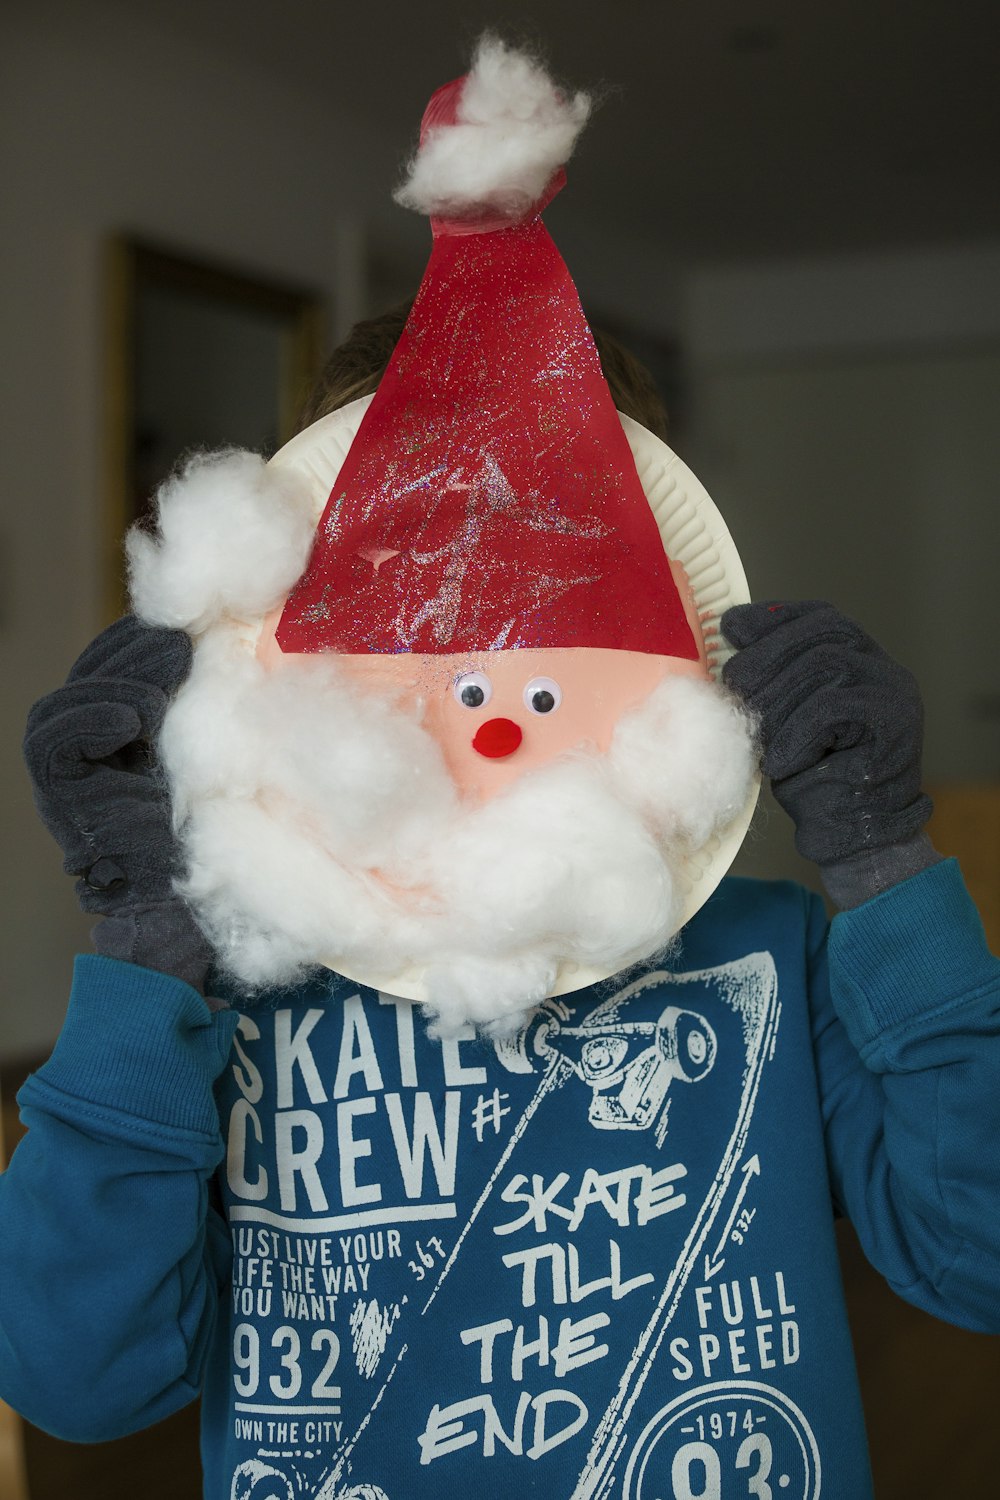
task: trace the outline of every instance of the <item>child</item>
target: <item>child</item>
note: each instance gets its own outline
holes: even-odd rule
[[[850,1216],[870,1259],[907,1300],[969,1328],[1000,1331],[1000,1221],[993,1153],[1000,1117],[1000,977],[954,862],[941,860],[922,832],[931,806],[920,790],[920,700],[911,676],[827,604],[738,605],[721,622],[734,651],[723,676],[758,725],[764,769],[841,912],[828,927],[820,902],[792,884],[724,879],[666,953],[539,1003],[474,1012],[483,952],[508,960],[506,913],[527,975],[550,939],[532,926],[533,905],[554,902],[546,849],[573,854],[558,777],[569,763],[591,787],[623,747],[557,757],[470,813],[448,802],[440,826],[456,861],[479,859],[483,923],[433,865],[425,921],[458,910],[434,1002],[436,1036],[413,1001],[322,967],[254,986],[231,978],[249,949],[258,973],[310,938],[299,919],[310,884],[334,878],[309,852],[318,830],[336,846],[345,902],[362,885],[387,925],[372,924],[364,959],[392,950],[407,902],[382,888],[370,843],[405,827],[423,790],[398,772],[410,753],[436,787],[433,747],[407,736],[416,720],[389,690],[346,684],[323,660],[246,668],[268,709],[232,736],[225,673],[211,702],[182,688],[192,655],[187,633],[124,619],[90,646],[61,688],[34,709],[26,747],[39,805],[99,923],[96,954],[79,960],[67,1021],[52,1058],[20,1094],[29,1131],[0,1186],[0,1393],[37,1424],[84,1442],[149,1425],[202,1393],[205,1493],[209,1500],[410,1500],[473,1487],[484,1497],[543,1490],[555,1496],[870,1495],[870,1473],[832,1229],[835,1211]],[[242,903],[220,908],[188,815],[206,785],[206,807],[254,821],[257,857],[232,874]],[[739,726],[716,761],[714,732],[695,740],[713,785],[690,769],[686,726],[664,716],[662,761],[686,779],[685,838],[743,750]],[[331,364],[321,410],[377,387],[399,324],[363,328]],[[591,839],[588,806],[573,807],[587,842],[571,888],[577,905],[614,899],[615,832]],[[514,807],[531,859],[502,843],[504,881],[490,886],[491,859],[466,848]],[[300,769],[262,785],[254,754],[276,744]],[[649,423],[649,409],[605,362],[618,408]],[[147,755],[172,700],[165,740],[174,797]],[[515,728],[556,705],[556,681],[526,697]],[[458,710],[483,711],[494,686],[482,670]],[[748,723],[728,693],[703,685],[728,726]],[[230,973],[210,978],[206,925]],[[349,784],[383,800],[377,815],[344,795]],[[519,789],[543,786],[530,828]],[[643,776],[659,777],[655,748],[642,741]],[[293,826],[296,842],[279,841],[264,817]],[[611,923],[631,922],[641,882]],[[197,703],[198,733],[182,733]]]

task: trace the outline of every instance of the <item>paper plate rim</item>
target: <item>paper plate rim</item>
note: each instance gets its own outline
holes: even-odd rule
[[[668,445],[635,420],[618,413],[667,555],[686,569],[705,634],[718,634],[719,642],[710,667],[716,679],[731,653],[718,631],[720,616],[732,605],[750,602],[750,592],[740,556],[723,517],[697,476]],[[373,396],[358,399],[317,420],[276,451],[269,466],[294,475],[307,485],[317,525],[336,479]],[[684,862],[685,895],[677,931],[684,927],[711,896],[735,859],[750,825],[761,788],[758,774],[744,808],[725,831]],[[418,1002],[428,1001],[424,964],[393,975],[380,975],[323,959],[329,968],[353,981],[382,992]],[[569,993],[610,978],[613,971],[568,963],[561,965],[551,997]]]

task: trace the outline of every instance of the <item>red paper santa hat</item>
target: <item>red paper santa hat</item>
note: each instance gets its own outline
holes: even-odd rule
[[[285,652],[470,653],[516,648],[600,647],[695,659],[698,651],[572,280],[539,214],[565,181],[563,168],[590,109],[586,96],[565,97],[532,60],[485,38],[469,75],[436,91],[424,116],[420,147],[398,200],[430,214],[434,235],[432,255],[406,326],[329,497],[306,570],[288,599],[275,636]]]

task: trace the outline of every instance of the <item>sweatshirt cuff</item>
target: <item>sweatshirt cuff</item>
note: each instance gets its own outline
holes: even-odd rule
[[[910,838],[884,847],[865,850],[841,861],[819,866],[822,882],[831,900],[840,911],[853,909],[927,868],[940,862],[943,857],[934,848],[926,832],[921,830]]]
[[[981,922],[955,859],[944,859],[857,907],[833,917],[828,945],[832,994],[850,1039],[863,1058],[894,1028],[904,1028],[973,998],[983,987],[996,985],[998,963],[989,950]]]
[[[77,957],[67,1017],[50,1060],[24,1085],[25,1103],[39,1083],[105,1111],[180,1130],[217,1136],[220,1124],[211,1088],[226,1064],[239,1015],[227,1010],[212,1013],[197,990],[172,976],[95,954]]]

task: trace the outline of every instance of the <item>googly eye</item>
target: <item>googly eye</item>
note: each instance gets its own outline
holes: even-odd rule
[[[531,680],[524,689],[523,699],[526,706],[533,713],[543,715],[553,712],[560,707],[562,699],[561,687],[554,680],[546,677],[539,677]]]
[[[460,675],[455,681],[453,690],[456,701],[463,706],[472,709],[478,709],[486,705],[491,700],[493,688],[490,680],[485,674],[478,672],[470,672]]]

